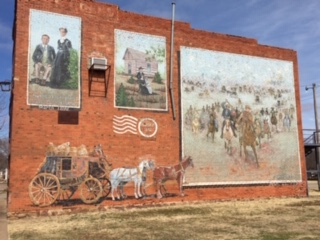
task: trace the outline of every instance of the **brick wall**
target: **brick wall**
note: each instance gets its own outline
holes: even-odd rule
[[[37,172],[39,165],[43,162],[48,142],[61,143],[69,141],[74,146],[85,144],[90,147],[98,143],[102,144],[105,152],[115,159],[113,163],[114,167],[126,165],[131,166],[138,163],[139,157],[147,153],[153,155],[158,165],[171,165],[177,163],[180,158],[181,148],[180,144],[179,83],[179,71],[178,50],[181,46],[185,46],[291,61],[294,65],[295,88],[297,102],[299,135],[302,136],[301,121],[297,53],[292,50],[261,45],[254,39],[214,33],[192,29],[188,23],[180,22],[175,23],[175,45],[173,74],[174,80],[173,86],[177,117],[174,121],[169,93],[168,112],[139,111],[114,108],[114,33],[114,29],[121,29],[135,32],[167,37],[167,78],[169,79],[171,20],[169,20],[122,11],[115,5],[86,0],[48,0],[44,1],[32,0],[16,0],[14,67],[14,80],[11,139],[9,205],[8,212],[35,211],[32,205],[28,195],[28,185]],[[29,34],[29,9],[35,9],[80,17],[82,21],[82,48],[81,71],[82,99],[78,125],[72,125],[58,124],[58,110],[44,110],[26,105],[28,44]],[[183,201],[288,196],[307,196],[306,184],[302,183],[272,186],[237,186],[194,188],[186,189],[186,198],[156,199],[148,199],[146,203],[173,201]],[[108,87],[107,98],[99,97],[88,97],[88,57],[93,52],[99,52],[106,56],[112,68]],[[112,120],[114,115],[133,115],[137,118],[148,117],[155,119],[158,123],[159,129],[155,139],[147,140],[130,134],[124,135],[115,134],[112,129]],[[107,200],[100,204],[104,205],[139,204],[141,200],[129,199],[122,203],[115,203]],[[301,164],[304,181],[306,179],[302,137],[300,143]],[[172,190],[177,191],[176,185],[171,184]]]

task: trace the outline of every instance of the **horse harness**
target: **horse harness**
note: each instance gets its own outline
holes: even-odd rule
[[[117,173],[117,177],[121,177],[125,176],[124,174],[127,169],[129,172],[129,177],[131,178],[137,175],[139,176],[137,177],[143,177],[143,173],[147,172],[145,171],[146,167],[144,165],[142,172],[140,171],[139,167],[133,168],[127,168],[123,167],[122,170],[121,174],[119,174],[120,170],[120,168]],[[133,173],[132,173],[131,169],[132,170],[134,169],[138,170],[137,171]]]

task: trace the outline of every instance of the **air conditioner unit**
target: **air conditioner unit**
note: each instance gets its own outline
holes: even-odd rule
[[[94,57],[90,58],[90,68],[96,69],[99,70],[106,70],[107,68],[107,59],[105,58],[101,58]]]

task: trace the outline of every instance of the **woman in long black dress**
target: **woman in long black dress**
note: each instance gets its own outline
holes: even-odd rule
[[[70,50],[72,47],[71,41],[66,38],[67,31],[68,32],[66,28],[59,28],[60,35],[61,37],[58,41],[58,49],[54,64],[54,66],[52,72],[50,84],[52,88],[60,88],[64,82],[65,82],[70,79],[70,73],[68,69],[70,60]]]

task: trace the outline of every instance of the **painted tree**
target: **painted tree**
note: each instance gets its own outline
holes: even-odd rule
[[[75,49],[70,49],[70,59],[68,67],[68,70],[70,74],[70,79],[67,81],[63,83],[63,88],[72,89],[78,89],[78,78],[79,74],[78,61],[79,58],[78,53]]]
[[[71,77],[72,82],[70,83],[69,87],[73,89],[77,89],[78,87],[78,76],[79,72],[78,65],[78,58],[79,60],[78,52],[76,50],[72,49],[70,51],[70,60],[69,69]]]
[[[116,94],[116,106],[127,106],[128,102],[128,97],[124,87],[122,83],[121,83],[119,88]]]
[[[146,54],[148,57],[147,56],[146,61],[149,61],[156,60],[160,63],[163,63],[165,60],[165,48],[163,47],[158,46],[158,48],[151,46],[151,48],[150,50],[146,50]]]
[[[162,83],[163,79],[160,74],[159,72],[156,72],[154,76],[153,81],[159,84],[162,84],[163,82]]]
[[[133,77],[132,75],[127,81],[127,82],[131,84],[135,84],[136,82],[134,78]]]
[[[135,103],[133,97],[131,97],[128,102],[128,106],[133,107],[135,107]]]

